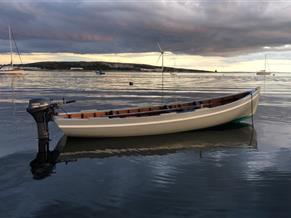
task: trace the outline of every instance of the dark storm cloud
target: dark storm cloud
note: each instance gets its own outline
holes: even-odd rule
[[[93,53],[138,52],[157,51],[157,41],[167,50],[178,53],[185,53],[203,55],[221,55],[225,56],[253,52],[261,49],[266,46],[272,47],[291,44],[291,12],[291,6],[283,1],[230,1],[226,0],[174,1],[124,1],[120,0],[102,1],[27,1],[0,2],[0,52],[8,51],[8,43],[4,43],[8,36],[7,27],[9,23],[13,28],[17,41],[22,52],[60,52]]]

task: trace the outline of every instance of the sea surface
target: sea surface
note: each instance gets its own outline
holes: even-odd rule
[[[291,73],[278,73],[268,76],[257,76],[252,73],[178,73],[174,74],[164,73],[164,90],[161,89],[161,72],[108,72],[104,75],[97,75],[93,72],[63,71],[26,71],[24,76],[0,75],[0,218],[64,217],[197,217],[291,217]],[[261,86],[262,93],[259,106],[253,122],[249,119],[240,124],[230,124],[205,130],[160,136],[153,136],[118,139],[73,139],[64,137],[54,123],[50,123],[50,144],[49,163],[45,165],[34,164],[38,149],[37,132],[34,120],[26,111],[29,98],[47,98],[55,100],[76,100],[76,103],[64,106],[63,111],[115,108],[172,102],[181,102],[193,99],[225,95],[256,87]],[[128,82],[134,82],[131,87]]]

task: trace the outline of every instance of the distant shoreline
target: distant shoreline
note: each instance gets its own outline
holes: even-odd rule
[[[126,63],[112,62],[105,62],[99,61],[95,62],[75,61],[48,61],[44,62],[37,62],[25,64],[17,64],[13,65],[28,71],[77,71],[83,72],[90,71],[118,72],[161,72],[162,68],[159,66],[143,64]],[[258,72],[242,71],[216,71],[218,70],[213,71],[194,69],[181,68],[169,67],[164,67],[164,72],[185,73],[214,73],[212,74],[220,73],[224,74],[243,73],[256,73]],[[0,73],[2,68],[8,65],[0,65]],[[277,73],[281,73],[279,72],[271,72],[272,74]]]
[[[125,63],[113,62],[61,62],[55,62],[49,61],[51,62],[39,62],[24,64],[20,64],[15,66],[21,67],[25,69],[32,70],[60,70],[83,71],[94,71],[98,70],[105,71],[115,71],[150,72],[161,72],[161,67],[152,65],[142,64]],[[164,67],[164,72],[181,72],[198,73],[196,72],[214,73],[214,71],[199,70],[193,69],[178,68],[168,67]]]

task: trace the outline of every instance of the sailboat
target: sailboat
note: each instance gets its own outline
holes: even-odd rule
[[[17,54],[22,65],[22,60],[20,54],[15,40],[13,34],[12,30],[10,26],[8,26],[9,32],[9,36],[10,54],[10,64],[2,66],[0,69],[0,74],[14,74],[18,75],[23,74],[23,70],[18,67],[15,66],[13,62],[13,43],[16,49],[17,53]]]
[[[268,72],[266,68],[267,68],[267,55],[265,55],[265,59],[264,70],[259,71],[255,74],[258,75],[270,75],[271,73],[272,72]]]

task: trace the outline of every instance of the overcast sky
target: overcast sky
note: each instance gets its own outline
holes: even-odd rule
[[[222,57],[238,57],[242,55],[251,55],[255,53],[267,51],[289,51],[291,42],[291,2],[287,1],[223,0],[197,0],[193,1],[165,0],[144,0],[140,1],[124,0],[106,0],[101,1],[93,0],[56,0],[48,1],[16,0],[0,1],[0,53],[9,52],[8,35],[8,25],[11,25],[20,50],[25,53],[39,52],[46,53],[68,53],[91,54],[150,52],[157,51],[157,41],[163,48],[176,54]]]
[[[0,12],[0,38],[6,41],[8,36],[7,25],[11,25],[21,48],[22,52],[67,52],[90,53],[137,52],[148,52],[157,50],[156,42],[160,42],[164,48],[173,52],[204,55],[218,55],[227,56],[253,52],[266,47],[276,47],[291,43],[291,2],[285,1],[256,1],[252,0],[234,1],[225,0],[169,1],[123,1],[119,0],[99,1],[78,0],[47,1],[37,1],[19,0],[17,1],[5,1],[1,3]],[[8,51],[8,43],[1,41],[0,52]]]

